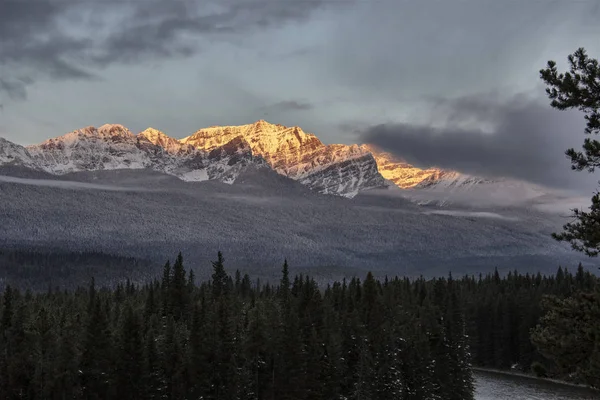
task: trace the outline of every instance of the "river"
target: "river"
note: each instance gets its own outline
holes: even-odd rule
[[[483,371],[474,371],[476,391],[475,400],[589,400],[600,400],[600,392],[590,390],[583,388],[565,385],[529,377],[515,376],[507,374]]]

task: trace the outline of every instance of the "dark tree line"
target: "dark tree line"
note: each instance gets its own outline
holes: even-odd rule
[[[588,379],[589,375],[600,377],[600,368],[589,363],[600,355],[600,347],[594,347],[600,340],[600,292],[599,279],[580,265],[574,274],[560,267],[554,276],[530,275],[522,275],[515,271],[501,277],[498,272],[482,277],[465,277],[459,281],[465,307],[465,316],[474,366],[532,372],[539,375],[572,380],[598,387],[600,382]],[[562,357],[576,352],[589,356],[591,360]],[[583,306],[581,299],[587,299],[587,308]],[[587,325],[583,326],[582,321],[587,321]]]
[[[143,282],[148,275],[153,276],[160,271],[160,265],[143,259],[114,255],[98,252],[74,252],[70,251],[58,252],[49,249],[31,250],[12,249],[0,248],[0,291],[2,291],[8,282],[13,287],[21,290],[46,291],[49,287],[75,289],[79,286],[86,286],[93,276],[100,286],[114,286],[128,277],[137,282]]]
[[[212,280],[196,285],[193,272],[186,271],[180,254],[173,264],[165,264],[162,279],[140,286],[127,282],[110,289],[97,287],[93,280],[87,289],[23,293],[7,285],[2,296],[0,326],[0,398],[7,399],[323,399],[473,399],[473,388],[461,285],[451,278],[430,281],[401,279],[378,281],[369,273],[365,279],[336,282],[322,289],[308,276],[290,276],[286,262],[278,285],[261,283],[237,272],[231,277],[225,269],[221,253],[213,263]]]

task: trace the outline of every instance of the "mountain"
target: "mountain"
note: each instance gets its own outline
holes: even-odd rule
[[[469,186],[484,183],[492,183],[493,181],[488,179],[460,173],[459,172],[437,168],[422,169],[407,163],[390,153],[383,151],[372,145],[365,144],[360,147],[366,151],[370,152],[374,157],[378,166],[378,170],[384,178],[392,182],[401,189],[438,189],[442,188],[447,189],[467,189]]]
[[[116,124],[107,124],[96,128],[91,126],[71,132],[59,137],[48,140],[38,145],[27,146],[27,150],[36,166],[43,171],[59,175],[73,172],[87,171],[131,169],[149,169],[177,176],[183,180],[190,181],[217,179],[230,183],[234,181],[239,171],[249,165],[264,166],[264,160],[253,155],[249,145],[240,138],[233,138],[212,152],[203,152],[169,137],[160,131],[150,128],[136,135],[123,126]]]
[[[436,168],[419,169],[371,145],[324,144],[314,134],[306,133],[299,127],[289,127],[260,120],[252,124],[236,126],[215,126],[198,130],[193,134],[180,140],[173,138],[154,128],[148,128],[136,135],[122,125],[108,124],[98,127],[86,127],[26,148],[4,140],[0,141],[0,165],[20,165],[58,175],[81,171],[133,169],[149,169],[176,176],[185,181],[197,181],[215,179],[232,183],[245,168],[269,167],[279,174],[292,179],[319,193],[339,195],[351,198],[364,191],[395,186],[405,191],[405,195],[423,204],[433,202],[448,204],[451,200],[446,194],[450,193],[455,200],[457,193],[466,192],[470,193],[478,187],[484,187],[489,192],[507,185],[508,180],[491,180]],[[522,181],[522,192],[540,192],[539,188],[532,188]]]
[[[51,173],[61,174],[83,170],[114,169],[128,168],[135,169],[147,168],[151,166],[148,154],[137,146],[137,139],[129,130],[121,125],[111,125],[107,124],[97,128],[91,126],[76,130],[59,137],[50,139],[38,145],[34,145],[27,148],[41,168]]]
[[[251,125],[205,128],[179,141],[151,127],[136,135],[121,125],[89,126],[26,148],[0,139],[0,198],[2,222],[0,249],[36,249],[42,252],[89,251],[147,259],[158,264],[181,249],[193,265],[206,266],[217,250],[225,252],[229,266],[273,278],[284,258],[319,275],[332,278],[373,270],[376,274],[441,275],[480,272],[486,268],[554,271],[559,263],[571,267],[575,259],[568,246],[554,241],[549,234],[558,230],[565,221],[555,210],[556,199],[534,185],[507,179],[490,180],[438,169],[419,169],[367,145],[324,145],[317,137],[301,130],[259,121]],[[489,197],[501,199],[498,206],[489,204]],[[533,201],[516,204],[515,197]]]
[[[428,169],[421,169],[413,166],[401,160],[389,153],[381,150],[371,145],[365,144],[361,146],[363,150],[372,154],[377,164],[380,174],[386,179],[394,183],[398,188],[406,189],[415,187],[427,181],[433,182],[439,179],[446,174],[446,171],[434,168]]]
[[[192,135],[182,139],[181,143],[188,144],[205,151],[209,151],[238,136],[244,138],[249,144],[254,154],[261,156],[276,172],[302,183],[320,193],[342,195],[348,197],[354,197],[359,191],[386,186],[386,182],[378,171],[377,164],[371,153],[357,145],[323,144],[314,134],[305,133],[300,127],[289,127],[260,120],[252,124],[237,126],[217,126],[201,129]]]
[[[18,166],[22,166],[33,169],[39,168],[36,162],[27,149],[22,146],[18,145],[0,137],[0,165]]]
[[[527,182],[508,178],[486,178],[438,168],[421,169],[413,166],[393,155],[371,145],[361,145],[363,149],[373,154],[378,166],[379,171],[383,177],[403,190],[401,195],[421,205],[435,205],[439,206],[464,205],[481,207],[531,204],[538,200],[544,202],[548,198],[565,198],[564,193]]]
[[[173,155],[186,156],[195,153],[195,149],[193,146],[184,144],[178,140],[170,137],[160,131],[150,127],[141,132],[137,136],[139,141],[142,142],[146,141],[153,145],[158,146],[168,153]]]

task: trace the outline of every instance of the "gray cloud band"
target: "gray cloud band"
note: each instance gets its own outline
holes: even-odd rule
[[[557,111],[540,101],[529,100],[517,97],[506,101],[490,100],[486,95],[448,100],[437,100],[433,108],[436,114],[431,117],[443,122],[440,128],[427,125],[386,124],[369,127],[362,132],[362,141],[375,145],[400,157],[410,163],[423,167],[435,166],[471,174],[493,177],[506,177],[520,179],[553,187],[573,189],[588,190],[596,184],[598,178],[590,174],[572,171],[564,152],[569,147],[579,148],[583,140],[584,119],[580,113]],[[491,132],[477,127],[482,125],[493,126]]]
[[[160,0],[151,0],[135,2],[60,0],[2,0],[0,4],[0,90],[13,99],[21,100],[26,98],[26,87],[38,78],[65,79],[95,79],[98,69],[114,63],[125,63],[138,62],[150,57],[184,57],[196,53],[201,48],[193,37],[198,35],[224,39],[250,30],[271,27],[307,18],[316,9],[325,5],[321,0],[310,1],[232,0],[201,2],[186,0],[167,2]]]

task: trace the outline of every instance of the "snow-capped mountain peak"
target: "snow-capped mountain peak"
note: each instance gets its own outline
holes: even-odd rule
[[[151,127],[148,127],[148,128],[138,134],[138,136],[142,136],[148,139],[149,141],[156,142],[167,140],[172,140],[176,141],[177,140],[171,138],[161,131]]]
[[[129,129],[120,124],[105,124],[97,128],[98,132],[104,135],[117,135],[134,136]]]
[[[352,197],[361,191],[376,188],[389,187],[392,183],[402,189],[413,189],[409,192],[464,192],[494,183],[487,179],[438,168],[417,168],[390,154],[370,145],[325,144],[313,134],[305,132],[298,126],[289,127],[279,124],[273,124],[261,119],[251,124],[236,126],[214,126],[202,129],[179,141],[154,128],[148,128],[136,135],[121,124],[106,124],[99,127],[88,126],[26,148],[0,139],[0,165],[9,164],[22,165],[56,174],[90,170],[133,169],[150,169],[177,176],[185,180],[219,179],[230,183],[234,181],[242,169],[250,166],[269,167],[278,173],[301,183],[318,192]]]
[[[29,168],[33,168],[37,169],[37,164],[27,149],[17,144],[11,142],[1,137],[0,138],[0,165],[15,165],[24,166]]]
[[[242,169],[251,165],[264,166],[264,160],[255,157],[248,151],[244,152],[242,148],[248,148],[248,144],[242,145],[238,141],[215,148],[215,152],[223,148],[219,154],[211,157],[208,153],[182,143],[153,128],[149,128],[136,136],[127,128],[118,124],[107,124],[97,128],[92,126],[79,129],[61,136],[46,141],[38,145],[28,146],[27,151],[38,168],[54,174],[62,174],[81,171],[128,169],[150,169],[177,176],[184,180],[197,180],[217,179],[229,183],[233,183]]]
[[[118,124],[105,124],[97,128],[93,126],[89,126],[69,133],[64,136],[77,136],[82,137],[82,136],[102,138],[108,139],[113,138],[133,138],[135,135],[128,129],[122,125]]]
[[[174,154],[190,154],[195,150],[192,146],[181,143],[177,140],[156,129],[149,127],[137,135],[139,140],[145,140],[156,146],[159,146],[169,153]]]
[[[277,172],[290,178],[297,180],[322,193],[336,194],[351,197],[361,190],[385,186],[385,181],[378,172],[376,163],[371,154],[355,145],[324,145],[314,134],[306,133],[298,126],[289,127],[260,120],[252,124],[237,126],[219,126],[202,129],[192,135],[182,139],[181,143],[192,145],[200,150],[209,151],[237,137],[241,137],[249,144],[254,155],[260,156]]]

